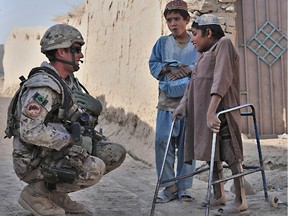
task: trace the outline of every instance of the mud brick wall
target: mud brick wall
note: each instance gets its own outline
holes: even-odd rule
[[[189,9],[191,16],[192,16],[191,21],[195,20],[197,17],[203,14],[207,14],[208,13],[213,14],[219,17],[221,22],[221,25],[227,37],[229,37],[235,44],[236,33],[235,18],[236,20],[235,4],[236,0],[189,0],[187,1]]]

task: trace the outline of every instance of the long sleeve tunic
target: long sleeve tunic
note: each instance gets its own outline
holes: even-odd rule
[[[217,42],[206,52],[198,53],[196,68],[192,76],[189,86],[186,91],[185,95],[182,99],[181,103],[186,103],[187,107],[187,116],[185,140],[185,161],[188,163],[194,159],[198,160],[209,161],[211,158],[212,136],[212,132],[208,127],[206,117],[208,109],[210,103],[211,95],[216,94],[222,98],[219,106],[217,112],[223,109],[240,105],[240,91],[239,68],[239,57],[237,52],[230,39],[223,37]],[[241,116],[239,110],[224,115],[226,115],[227,120],[235,154],[238,159],[243,159],[243,150],[241,138]],[[217,140],[215,155],[215,160],[218,161],[220,160],[219,144]]]

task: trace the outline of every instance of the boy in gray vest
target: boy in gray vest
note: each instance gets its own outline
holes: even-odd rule
[[[179,103],[189,82],[196,59],[196,50],[191,41],[191,34],[187,32],[186,27],[190,20],[187,3],[181,0],[168,1],[164,11],[164,16],[171,34],[160,37],[154,45],[149,62],[151,75],[159,81],[159,92],[157,108],[155,147],[156,168],[158,177],[159,177],[166,147],[172,122],[172,113]],[[195,171],[195,162],[191,164],[184,164],[184,144],[185,120],[175,120],[171,141],[168,151],[167,158],[163,172],[162,180],[166,180],[191,173]],[[188,178],[159,185],[164,188],[158,195],[157,202],[165,203],[178,198],[183,201],[191,201],[193,198],[190,190],[192,186],[193,177]]]

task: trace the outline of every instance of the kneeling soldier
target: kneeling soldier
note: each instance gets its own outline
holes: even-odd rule
[[[27,80],[23,78],[19,89],[13,98],[9,106],[6,133],[7,138],[14,136],[13,143],[13,160],[15,172],[19,178],[28,184],[23,190],[18,201],[21,206],[35,215],[60,216],[70,213],[89,213],[85,205],[71,200],[68,193],[87,188],[99,182],[103,175],[120,166],[125,159],[126,151],[122,145],[109,142],[101,134],[94,130],[103,107],[99,101],[91,96],[75,77],[73,73],[79,69],[79,63],[84,56],[80,48],[84,45],[84,40],[80,32],[75,28],[66,24],[57,24],[48,29],[41,40],[41,52],[46,55],[50,63],[44,61],[40,67],[32,69]]]

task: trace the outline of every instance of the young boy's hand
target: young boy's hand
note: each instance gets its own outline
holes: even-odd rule
[[[215,115],[217,114],[213,114],[209,113],[207,115],[207,126],[211,129],[213,133],[218,133],[220,129],[221,123],[220,119]]]
[[[168,75],[168,79],[170,80],[174,80],[179,79],[185,77],[191,76],[192,71],[190,67],[187,65],[182,65],[178,67],[170,67],[171,72]]]
[[[186,115],[186,105],[184,104],[179,103],[181,104],[174,110],[172,117],[173,122],[174,121],[178,119],[183,119]]]

